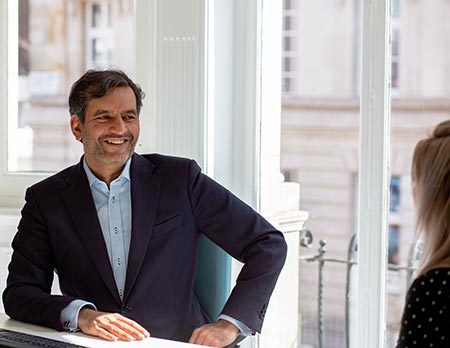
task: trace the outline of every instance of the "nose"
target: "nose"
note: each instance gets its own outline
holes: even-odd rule
[[[111,123],[110,122],[110,127],[109,131],[112,133],[118,134],[122,134],[126,132],[127,130],[126,124],[122,118],[120,117],[114,117]]]

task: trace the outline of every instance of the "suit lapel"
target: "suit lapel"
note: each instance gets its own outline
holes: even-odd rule
[[[152,163],[141,156],[135,154],[132,160],[130,172],[131,178],[132,219],[132,232],[127,271],[124,299],[124,303],[131,291],[143,263],[148,247],[155,219],[157,207],[159,199],[161,177],[153,174],[154,166]]]
[[[90,257],[98,273],[105,283],[115,300],[120,304],[121,302],[115,282],[103,236],[87,178],[81,163],[74,167],[68,180],[69,188],[62,192],[63,199],[74,222],[78,233],[86,250]]]

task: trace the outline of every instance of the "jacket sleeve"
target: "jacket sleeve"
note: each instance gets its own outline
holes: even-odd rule
[[[61,330],[60,316],[61,312],[74,298],[50,294],[53,280],[54,264],[51,249],[51,244],[45,219],[41,212],[31,189],[27,189],[25,198],[26,202],[22,210],[22,216],[18,226],[18,230],[12,242],[13,253],[8,269],[7,285],[3,295],[3,300],[5,311],[11,318],[22,321],[50,327]]]
[[[236,283],[223,309],[222,313],[239,320],[260,333],[269,300],[286,258],[287,248],[283,235],[254,210],[226,189],[210,178],[202,173],[199,167],[195,162],[191,161],[189,171],[189,189],[191,205],[199,231],[205,235],[232,256],[244,264],[237,279]]]

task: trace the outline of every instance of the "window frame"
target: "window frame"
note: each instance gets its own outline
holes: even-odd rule
[[[358,230],[358,283],[356,333],[356,347],[383,348],[386,344],[386,300],[387,239],[388,229],[389,199],[390,110],[390,65],[391,61],[390,42],[390,1],[374,2],[370,0],[363,0],[362,15],[362,60],[361,85],[359,187]]]

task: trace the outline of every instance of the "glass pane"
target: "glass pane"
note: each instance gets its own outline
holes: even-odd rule
[[[415,215],[411,184],[411,161],[414,148],[418,141],[430,134],[432,128],[440,122],[449,118],[450,103],[447,76],[450,72],[448,61],[448,38],[450,33],[449,10],[448,3],[440,1],[428,1],[416,2],[405,0],[392,1],[392,32],[393,44],[392,51],[393,57],[392,78],[395,89],[391,102],[392,107],[391,114],[392,123],[391,132],[391,183],[389,251],[389,262],[387,296],[387,348],[395,347],[406,293],[415,274],[414,270],[421,250],[417,247],[414,225]]]
[[[347,339],[356,334],[353,330],[355,309],[352,302],[356,283],[354,261],[356,257],[357,191],[359,144],[359,83],[361,20],[360,2],[336,1],[284,1],[283,42],[292,44],[283,46],[283,79],[281,164],[285,180],[300,183],[300,209],[309,212],[310,217],[305,226],[312,232],[314,239],[311,248],[301,247],[299,307],[300,335],[295,346],[300,348],[313,347],[346,347]]]
[[[112,1],[105,4],[99,1],[53,0],[19,0],[19,25],[18,29],[19,43],[18,80],[19,91],[17,91],[18,117],[10,117],[9,121],[15,127],[14,134],[9,134],[8,140],[12,145],[8,155],[9,171],[56,171],[79,160],[82,150],[81,145],[73,139],[69,127],[69,119],[67,100],[71,84],[87,69],[96,68],[117,67],[131,74],[133,70],[133,56],[128,53],[133,51],[133,0]]]
[[[92,27],[100,27],[102,22],[101,19],[101,5],[99,4],[93,4],[92,7]]]
[[[392,0],[392,9],[391,14],[392,12],[392,17],[393,19],[401,17],[400,16],[400,0]]]

